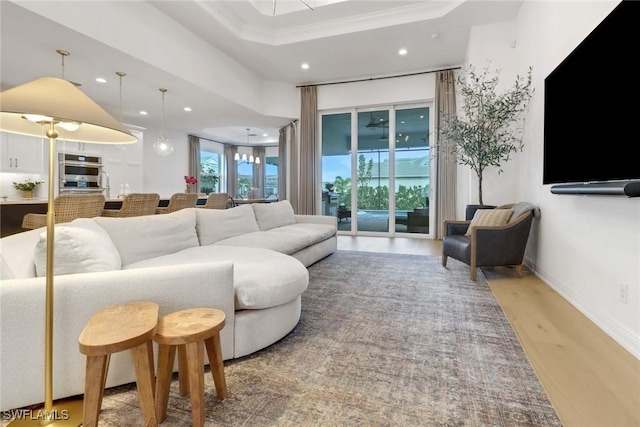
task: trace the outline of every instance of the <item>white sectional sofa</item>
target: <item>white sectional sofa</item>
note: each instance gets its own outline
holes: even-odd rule
[[[308,266],[332,253],[337,248],[336,217],[295,215],[288,200],[274,203],[249,204],[226,210],[194,208],[163,215],[126,218],[96,217],[56,225],[54,305],[53,399],[83,394],[85,358],[78,350],[78,337],[91,316],[105,306],[139,300],[155,301],[160,305],[160,315],[191,307],[215,307],[226,312],[226,325],[220,333],[224,360],[245,356],[276,342],[293,329],[301,316],[301,296],[308,284]],[[0,412],[44,401],[44,354],[46,234],[43,228],[0,238]],[[107,387],[136,381],[129,354],[119,353],[111,357]]]

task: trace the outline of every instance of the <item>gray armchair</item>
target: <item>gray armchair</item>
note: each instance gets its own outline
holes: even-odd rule
[[[446,266],[448,257],[456,259],[470,266],[471,270],[470,274],[471,280],[476,281],[476,271],[478,267],[501,266],[514,266],[518,277],[522,277],[522,263],[533,219],[539,217],[540,213],[538,208],[525,202],[499,206],[495,209],[512,209],[513,213],[507,224],[499,226],[482,226],[474,227],[469,235],[466,234],[471,221],[444,221],[444,228],[445,234],[443,241],[442,266]]]

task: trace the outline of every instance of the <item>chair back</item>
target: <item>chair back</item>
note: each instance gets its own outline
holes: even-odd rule
[[[227,209],[229,206],[231,200],[230,196],[226,193],[211,193],[207,198],[204,208],[213,209]]]
[[[132,193],[124,196],[121,208],[119,210],[115,211],[113,216],[122,217],[129,217],[149,215],[154,215],[159,203],[160,196],[156,193]]]
[[[78,218],[91,218],[100,216],[105,204],[105,197],[101,192],[94,194],[62,194],[57,196],[54,200],[54,219],[55,223],[66,223]],[[29,229],[33,229],[43,227],[47,224],[46,214],[40,214],[28,213],[23,218],[22,228]]]
[[[188,208],[192,208],[196,206],[198,199],[198,193],[174,193],[171,197],[167,206],[156,209],[156,213],[169,213],[177,211],[183,209]]]
[[[105,204],[105,196],[101,193],[96,194],[63,194],[58,196],[54,201],[55,223],[62,223],[69,222],[77,218],[91,218],[100,216]]]

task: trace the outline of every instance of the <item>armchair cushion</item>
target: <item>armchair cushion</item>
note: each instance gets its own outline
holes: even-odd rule
[[[472,219],[466,234],[471,235],[473,229],[479,226],[501,226],[506,225],[514,212],[510,209],[478,209],[475,213]]]

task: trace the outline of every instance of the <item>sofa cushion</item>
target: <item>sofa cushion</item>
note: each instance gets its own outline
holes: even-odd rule
[[[283,200],[278,202],[264,203],[257,203],[251,204],[254,211],[256,220],[260,230],[265,231],[277,227],[279,227],[296,223],[295,216],[292,206],[288,200]]]
[[[106,231],[91,219],[85,218],[79,218],[65,224],[55,226],[54,237],[54,274],[59,275],[120,270],[121,266],[121,259],[118,251]],[[46,276],[47,232],[42,230],[34,251],[34,259],[37,277]]]
[[[512,214],[512,209],[478,209],[475,213],[471,221],[466,234],[470,235],[473,228],[480,226],[501,226],[506,225]]]
[[[225,239],[244,234],[259,231],[253,208],[249,205],[242,205],[231,209],[196,209],[196,230],[200,245],[205,246]]]
[[[272,250],[281,253],[289,255],[293,254],[311,245],[313,241],[307,236],[288,233],[283,233],[258,231],[251,233],[245,234],[222,240],[216,243],[216,245],[254,247]]]
[[[97,217],[92,219],[106,230],[121,256],[123,266],[147,259],[174,253],[187,248],[198,246],[198,239],[196,233],[196,208],[187,208],[167,214],[121,218],[105,217]]]
[[[291,301],[300,296],[307,287],[309,278],[307,269],[297,260],[293,257],[269,250],[259,248],[226,246],[218,244],[185,249],[176,253],[138,262],[124,267],[128,269],[222,261],[232,261],[234,266],[234,279],[235,309],[262,309],[277,306]],[[211,287],[216,287],[216,279],[211,277]]]
[[[307,223],[298,223],[270,229],[267,234],[276,233],[284,233],[289,235],[306,236],[309,240],[309,246],[325,240],[336,234],[336,226],[329,224]]]

